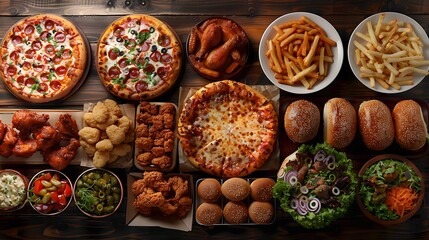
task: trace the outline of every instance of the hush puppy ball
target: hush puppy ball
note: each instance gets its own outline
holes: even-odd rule
[[[85,141],[89,144],[94,144],[99,141],[100,137],[100,130],[96,128],[90,127],[83,127],[78,133],[82,141],[83,140]]]
[[[97,151],[112,151],[113,149],[113,145],[111,141],[109,140],[111,139],[105,139],[103,140],[102,140],[96,143],[95,147]]]
[[[94,120],[99,123],[102,123],[106,122],[110,115],[108,110],[106,106],[101,102],[97,102],[97,103],[93,108],[92,112],[94,117]]]
[[[105,166],[109,159],[110,155],[109,151],[96,151],[94,155],[93,160],[94,167],[99,168],[101,168]]]
[[[126,135],[125,137],[125,133],[122,129],[115,125],[112,125],[106,128],[106,132],[108,136],[112,143],[112,144],[117,145],[123,142],[124,142]]]
[[[118,118],[122,117],[122,112],[119,106],[115,101],[110,99],[107,99],[103,102],[106,107],[110,113],[118,117]]]

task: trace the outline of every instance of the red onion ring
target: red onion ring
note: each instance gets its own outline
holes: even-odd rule
[[[321,203],[319,199],[317,198],[309,198],[308,206],[308,210],[312,212],[317,213],[320,211],[321,207]]]
[[[314,161],[322,161],[324,160],[326,155],[325,151],[321,150],[320,150],[315,154],[314,159]]]
[[[298,199],[295,198],[291,200],[290,205],[291,208],[296,210],[298,207]]]
[[[293,170],[291,171],[289,171],[284,177],[285,182],[289,183],[292,187],[293,186],[297,183],[298,179],[297,181],[297,175],[298,175],[297,171]]]
[[[328,165],[330,163],[334,163],[335,165],[336,160],[335,162],[336,158],[335,160],[335,155],[331,154],[330,154],[324,158],[323,162]]]

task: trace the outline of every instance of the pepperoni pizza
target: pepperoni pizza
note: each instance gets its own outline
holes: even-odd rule
[[[164,23],[158,19],[148,15],[137,14],[125,16],[119,19],[109,25],[102,35],[99,42],[97,53],[97,69],[103,85],[113,94],[121,98],[138,101],[152,99],[162,94],[172,87],[179,76],[182,64],[182,50],[180,42],[173,31]]]
[[[275,145],[278,122],[274,104],[263,95],[251,87],[247,85],[229,80],[224,80],[209,84],[195,92],[185,103],[179,118],[178,129],[178,137],[182,146],[183,152],[189,162],[206,173],[227,178],[247,175],[259,168],[267,161]]]
[[[86,45],[82,36],[76,27],[69,21],[59,16],[50,14],[43,14],[28,17],[16,23],[6,34],[1,44],[0,53],[0,76],[7,87],[13,94],[22,99],[31,102],[39,103],[57,100],[67,96],[81,79],[84,75],[87,64],[87,50]]]

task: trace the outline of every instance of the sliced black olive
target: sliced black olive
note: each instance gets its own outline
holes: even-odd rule
[[[151,52],[155,52],[157,50],[157,46],[155,45],[154,44],[151,48]]]
[[[155,31],[155,28],[152,27],[151,26],[149,30],[151,34],[152,33]]]
[[[131,30],[131,34],[136,35],[137,35],[137,32],[135,30]]]
[[[119,54],[119,56],[123,56],[124,55],[124,51],[120,51]]]
[[[123,40],[123,39],[119,37],[115,40],[118,42],[122,42]]]
[[[166,53],[167,51],[167,49],[166,48],[162,48],[161,51],[161,53]]]

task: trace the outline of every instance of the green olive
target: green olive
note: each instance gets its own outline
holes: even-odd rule
[[[77,182],[77,187],[80,188],[84,186],[84,183],[80,178]]]
[[[41,182],[43,186],[47,188],[52,186],[52,183],[46,180],[42,180]]]
[[[52,177],[50,181],[54,186],[59,187],[61,187],[62,183],[58,180],[53,178]]]
[[[92,185],[94,184],[92,183],[94,183],[92,179],[88,178],[86,182],[87,184]]]
[[[107,183],[110,179],[110,175],[106,172],[104,173],[103,174],[103,178]]]
[[[117,193],[113,193],[113,197],[114,201],[115,204],[119,203],[120,199],[120,195]]]
[[[112,176],[110,178],[110,182],[112,186],[117,186],[118,185],[118,181],[116,177]]]
[[[101,177],[100,173],[96,172],[94,174],[94,178],[92,179],[96,180],[100,178],[101,178]]]
[[[105,179],[104,178],[101,178],[97,179],[96,183],[95,183],[98,187],[103,188],[105,188],[107,183]]]
[[[51,194],[50,193],[46,193],[43,197],[41,201],[42,201],[43,204],[47,204],[50,200],[51,198]]]
[[[104,200],[105,196],[106,196],[104,192],[103,191],[99,191],[98,194],[98,198],[102,200]]]
[[[86,174],[82,176],[82,180],[83,182],[87,182],[88,178],[88,176]]]
[[[49,192],[52,192],[57,190],[57,187],[53,185],[54,186],[48,187],[45,189]]]
[[[112,191],[115,193],[119,193],[117,194],[121,193],[121,191],[119,187],[112,187],[111,190]]]
[[[113,212],[113,211],[115,207],[113,206],[105,206],[107,207],[103,207],[103,213],[109,213]]]
[[[108,206],[114,206],[114,199],[112,195],[109,195],[106,197]]]
[[[43,196],[48,193],[48,190],[44,188],[40,190],[38,195],[41,196]]]

